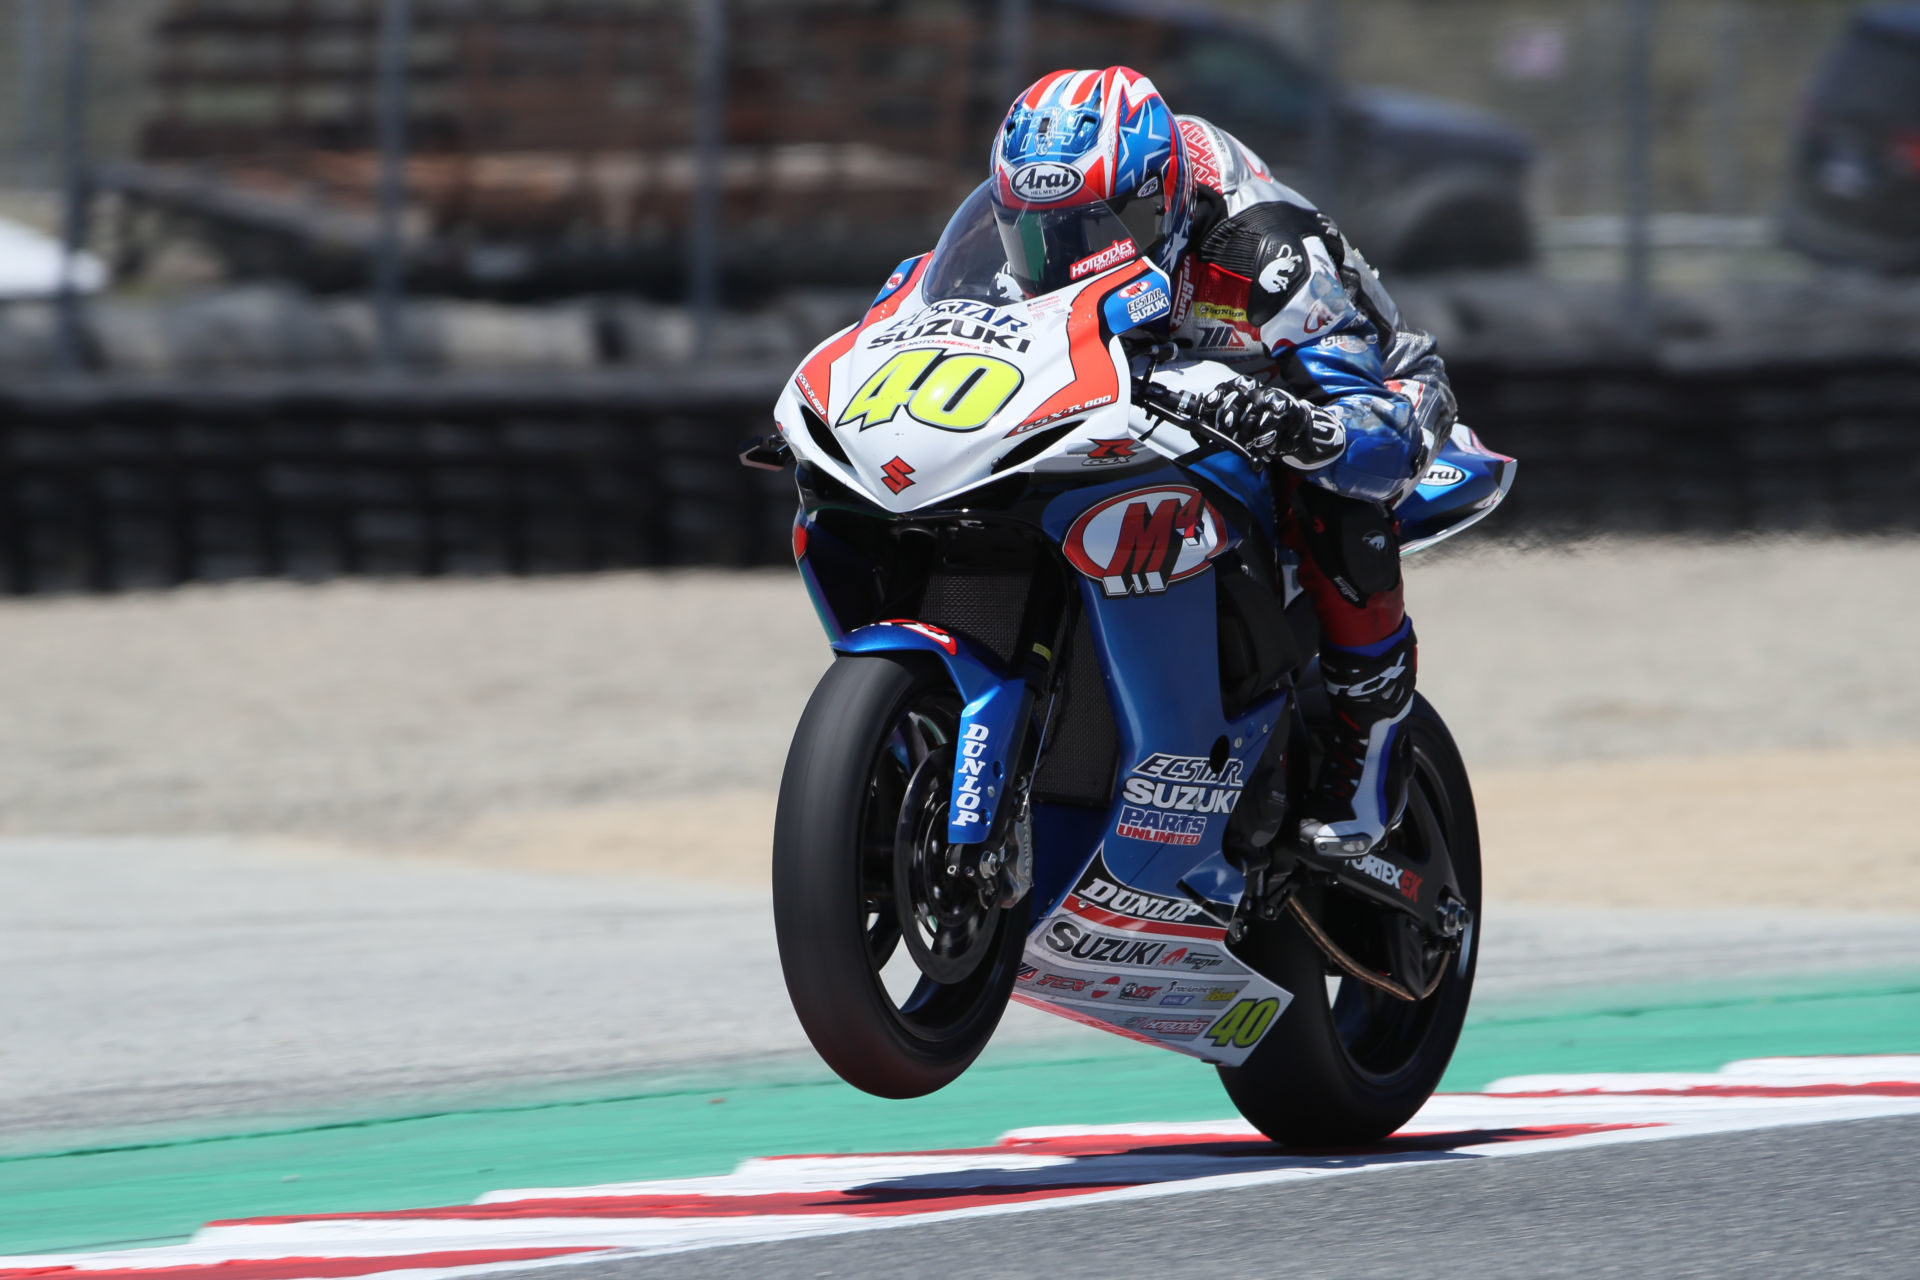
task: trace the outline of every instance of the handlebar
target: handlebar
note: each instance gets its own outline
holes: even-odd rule
[[[1236,454],[1251,465],[1260,466],[1259,460],[1236,440],[1201,421],[1201,397],[1190,391],[1182,391],[1156,383],[1147,378],[1135,377],[1133,381],[1133,400],[1145,410],[1149,416],[1168,421],[1197,438]]]

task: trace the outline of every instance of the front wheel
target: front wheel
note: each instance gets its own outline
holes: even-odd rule
[[[1477,959],[1477,924],[1468,926],[1435,989],[1423,1000],[1407,1002],[1337,971],[1293,918],[1284,916],[1251,932],[1238,952],[1255,968],[1295,995],[1279,1023],[1243,1065],[1219,1070],[1230,1097],[1245,1118],[1279,1143],[1314,1147],[1345,1146],[1379,1141],[1405,1124],[1435,1091],[1451,1057],[1466,1016]],[[1429,865],[1444,851],[1467,905],[1477,923],[1481,905],[1481,872],[1476,817],[1466,769],[1444,723],[1424,698],[1417,698],[1404,726],[1411,739],[1413,768],[1405,816],[1387,837],[1397,859]],[[1339,919],[1350,954],[1380,953],[1389,947],[1384,931],[1400,927],[1393,915],[1378,908],[1368,910],[1330,890],[1308,905],[1315,917]]]
[[[963,859],[950,856],[945,836],[961,703],[940,665],[907,654],[838,657],[817,688],[796,731],[782,780],[773,843],[773,898],[778,948],[792,1004],[811,1042],[833,1071],[858,1089],[900,1099],[931,1093],[955,1079],[983,1049],[1004,1012],[1015,979],[1029,909],[1025,900],[1010,910],[985,902]]]

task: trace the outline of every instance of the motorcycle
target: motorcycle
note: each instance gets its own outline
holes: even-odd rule
[[[860,321],[812,351],[781,392],[773,435],[741,454],[749,466],[796,466],[800,508],[792,531],[795,560],[836,656],[801,717],[782,778],[772,849],[777,947],[794,1009],[817,1052],[846,1082],[881,1097],[912,1098],[948,1085],[982,1052],[1011,999],[1214,1064],[1241,1114],[1278,1143],[1324,1146],[1378,1141],[1405,1123],[1437,1088],[1465,1019],[1475,971],[1482,871],[1468,772],[1440,715],[1419,698],[1404,725],[1412,748],[1405,802],[1385,841],[1361,859],[1318,858],[1287,840],[1289,800],[1306,792],[1320,763],[1316,727],[1330,715],[1317,667],[1317,626],[1280,535],[1270,484],[1235,443],[1197,419],[1194,398],[1159,377],[1179,353],[1151,336],[1173,311],[1169,279],[1141,258],[1096,262],[1068,287],[1029,298],[1009,279],[984,186],[961,206],[933,252],[900,264]],[[1398,511],[1405,553],[1428,547],[1481,519],[1505,497],[1516,465],[1456,425]]]

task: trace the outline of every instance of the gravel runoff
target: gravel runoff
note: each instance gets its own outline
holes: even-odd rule
[[[790,573],[677,572],[534,580],[242,584],[105,598],[31,599],[0,604],[0,703],[10,712],[0,746],[0,831],[12,833],[257,833],[410,844],[493,823],[496,841],[513,842],[515,822],[645,805],[665,831],[695,833],[716,812],[753,812],[776,784],[790,732],[829,654],[797,579]],[[1410,562],[1409,593],[1423,648],[1422,687],[1445,714],[1474,770],[1601,758],[1688,756],[1920,743],[1920,594],[1920,540],[1771,539],[1713,544],[1617,539],[1537,549],[1471,544]]]

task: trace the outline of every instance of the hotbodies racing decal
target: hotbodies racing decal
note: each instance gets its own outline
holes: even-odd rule
[[[1056,909],[1030,934],[1014,994],[1023,1003],[1223,1065],[1241,1065],[1291,1001],[1291,995],[1237,961],[1225,948],[1225,930],[1200,903],[1141,891],[1122,882],[1108,867],[1099,849],[1088,868]]]

